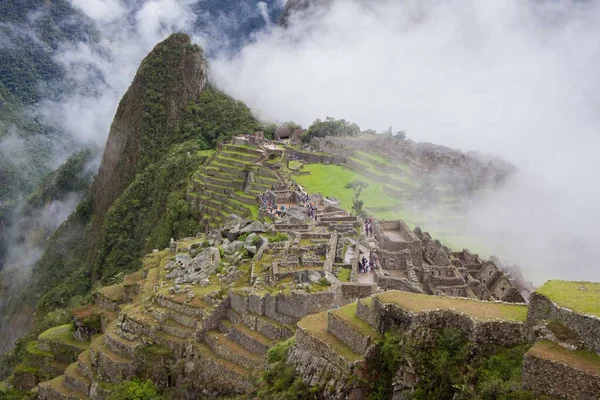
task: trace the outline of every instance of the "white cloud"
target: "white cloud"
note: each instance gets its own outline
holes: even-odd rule
[[[259,1],[257,4],[257,8],[258,8],[260,14],[264,20],[267,26],[271,24],[268,7],[267,3],[263,1]]]
[[[294,120],[308,126],[314,119],[330,116],[356,121],[361,127],[382,130],[391,125],[404,130],[414,139],[497,154],[517,165],[520,171],[516,179],[503,191],[472,209],[463,225],[454,227],[459,233],[476,234],[492,249],[505,249],[504,254],[522,265],[526,276],[538,282],[546,278],[599,279],[600,268],[593,260],[593,250],[600,237],[599,175],[600,167],[596,153],[600,148],[598,110],[600,99],[598,84],[600,13],[596,4],[579,4],[566,1],[547,2],[446,0],[433,2],[405,1],[379,1],[361,5],[356,2],[338,1],[329,12],[298,21],[287,30],[274,27],[233,57],[221,57],[212,63],[215,80],[228,92],[245,101],[263,117],[280,120]]]

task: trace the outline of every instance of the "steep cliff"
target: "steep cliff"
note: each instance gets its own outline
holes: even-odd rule
[[[92,251],[88,254],[93,257],[97,235],[103,224],[105,214],[113,203],[133,181],[137,173],[160,156],[170,144],[180,142],[181,138],[178,131],[174,129],[190,101],[197,98],[207,82],[206,72],[207,64],[200,47],[191,44],[190,38],[184,34],[174,34],[155,47],[142,63],[130,87],[119,104],[109,135],[99,171],[90,194],[90,204],[92,212],[92,222],[88,244]]]

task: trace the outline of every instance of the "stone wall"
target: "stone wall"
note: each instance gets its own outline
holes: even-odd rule
[[[377,293],[377,284],[344,283],[342,283],[339,288],[344,303],[350,302],[370,296]]]
[[[580,342],[583,342],[586,348],[600,354],[600,318],[594,316],[581,314],[560,306],[554,303],[549,299],[541,294],[534,292],[530,298],[527,317],[527,323],[533,326],[545,320],[557,320],[578,334]]]
[[[380,289],[387,290],[398,290],[407,292],[418,293],[422,293],[422,290],[414,286],[410,283],[408,279],[404,278],[397,278],[386,276],[381,275],[377,274],[375,280]]]
[[[328,314],[328,330],[335,336],[350,347],[356,354],[364,354],[372,343],[371,336],[366,336],[357,331],[351,326],[348,325],[343,319],[338,317],[334,313],[330,312]]]
[[[524,358],[522,380],[524,388],[533,391],[538,394],[543,394],[562,399],[579,400],[598,400],[600,397],[600,376],[586,371],[581,370],[556,362],[541,358],[527,352]]]
[[[414,313],[403,309],[394,304],[384,304],[376,296],[373,301],[374,311],[380,314],[381,328],[385,330],[392,326],[398,326],[403,329],[413,329],[417,327],[424,327],[436,330],[448,327],[459,329],[471,342],[481,346],[493,345],[498,346],[511,346],[527,342],[527,331],[524,323],[513,321],[504,321],[500,320],[486,321],[477,320],[470,316],[454,310],[446,310],[426,311],[418,313]]]
[[[297,291],[293,291],[289,296],[282,293],[277,295],[277,310],[288,315],[298,318],[301,318],[306,315],[312,314],[332,308],[333,308],[335,301],[335,293],[332,291],[326,291],[314,293],[309,293]]]

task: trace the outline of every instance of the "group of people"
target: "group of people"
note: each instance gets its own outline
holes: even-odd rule
[[[312,203],[308,203],[308,201],[305,206],[309,218],[314,219],[316,222],[317,220],[317,214],[316,216],[317,207],[315,207]]]
[[[367,235],[367,236],[371,236],[374,234],[374,230],[373,225],[372,218],[367,219],[369,220],[365,220],[365,231]]]
[[[366,258],[363,255],[363,257],[359,262],[359,273],[367,273],[373,271],[374,265],[373,261],[369,261],[369,263]]]

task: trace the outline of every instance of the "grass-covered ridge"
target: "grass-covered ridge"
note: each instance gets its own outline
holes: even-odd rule
[[[580,282],[572,281],[550,280],[538,289],[537,292],[547,297],[560,306],[568,308],[575,311],[600,317],[600,283],[594,282]]]
[[[453,310],[465,314],[482,321],[501,320],[525,322],[527,311],[527,306],[493,302],[487,302],[468,299],[444,297],[397,291],[390,291],[376,296],[381,302],[394,304],[408,311],[419,312],[438,310]]]

